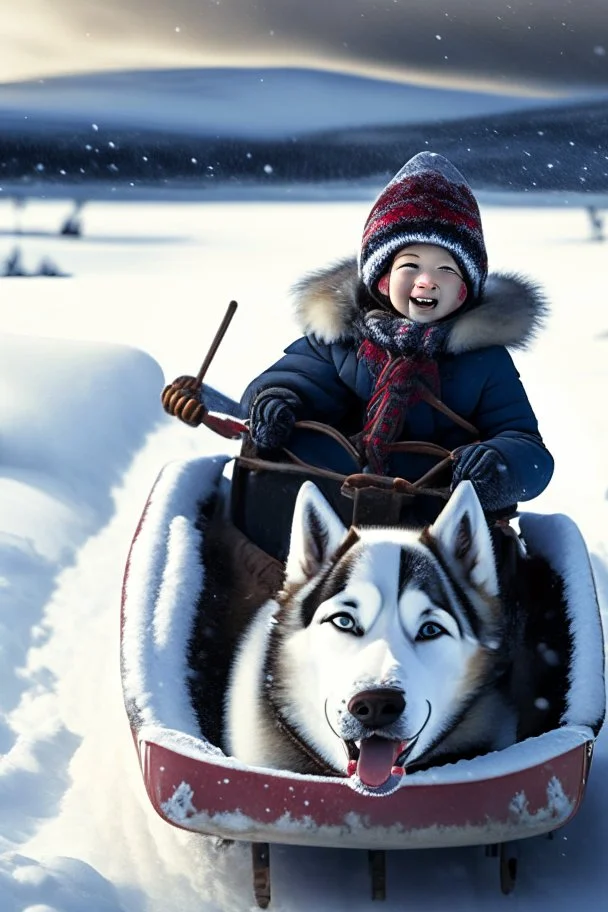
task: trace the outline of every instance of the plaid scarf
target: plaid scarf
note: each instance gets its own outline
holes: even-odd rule
[[[446,341],[454,321],[448,320],[434,324],[414,323],[403,317],[377,311],[373,311],[356,318],[355,329],[360,342],[357,357],[365,363],[374,378],[374,389],[368,403],[363,430],[352,440],[373,474],[388,474],[389,444],[399,439],[409,409],[421,401],[422,390],[427,387],[436,395],[441,394],[437,358],[444,350]]]

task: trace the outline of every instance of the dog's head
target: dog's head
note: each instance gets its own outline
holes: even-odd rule
[[[312,482],[301,488],[295,507],[284,589],[279,596],[273,635],[273,700],[292,730],[338,771],[346,771],[347,755],[357,760],[360,778],[370,786],[385,783],[394,764],[412,764],[442,751],[442,743],[461,725],[467,710],[486,690],[502,635],[499,586],[489,530],[471,483],[462,482],[433,526],[421,532],[389,527],[346,529]]]

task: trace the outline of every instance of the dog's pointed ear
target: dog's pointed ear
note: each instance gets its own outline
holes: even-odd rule
[[[462,569],[466,578],[485,591],[489,595],[494,596],[498,594],[499,589],[494,552],[487,522],[471,481],[462,481],[456,488],[447,504],[429,531],[450,563],[456,562]]]
[[[300,584],[313,577],[322,565],[337,549],[345,536],[346,528],[316,486],[307,480],[301,487],[296,500],[292,524],[289,554],[287,560],[285,582],[292,584]]]

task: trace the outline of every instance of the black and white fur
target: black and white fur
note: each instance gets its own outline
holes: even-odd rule
[[[242,639],[232,666],[225,707],[225,739],[227,751],[247,764],[306,773],[345,774],[348,762],[370,753],[373,763],[418,768],[507,746],[518,738],[518,710],[511,691],[513,663],[518,649],[519,607],[510,604],[501,588],[490,532],[471,483],[462,482],[432,527],[422,531],[391,527],[346,529],[315,486],[306,481],[297,496],[283,590],[262,607]]]

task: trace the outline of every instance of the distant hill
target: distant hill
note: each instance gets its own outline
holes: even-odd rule
[[[425,147],[447,155],[479,190],[606,191],[608,184],[608,96],[575,100],[547,100],[414,86],[320,71],[215,69],[93,74],[0,86],[0,179],[29,193],[57,183],[75,190],[84,184],[199,189],[214,185],[271,187],[278,184],[307,185],[322,181],[349,183],[380,179],[393,173],[406,158]]]
[[[195,136],[252,139],[285,139],[323,130],[384,125],[458,118],[540,106],[543,100],[515,95],[422,86],[321,70],[275,68],[213,68],[205,69],[145,70],[84,74],[0,85],[0,121],[4,130],[25,134],[49,128],[91,130],[94,123],[109,131],[118,129],[159,130]]]

